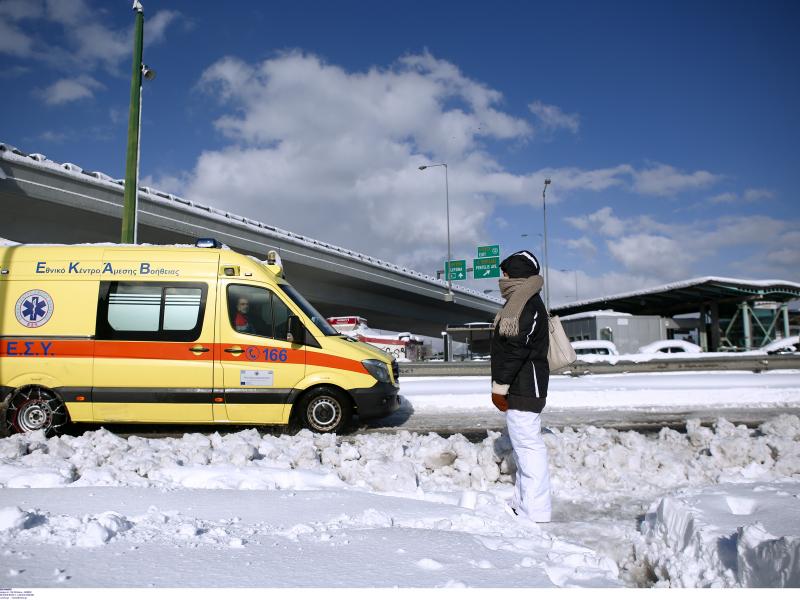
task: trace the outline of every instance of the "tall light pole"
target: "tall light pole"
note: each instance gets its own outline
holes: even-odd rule
[[[451,260],[450,222],[449,215],[449,195],[448,172],[446,163],[423,165],[418,167],[421,171],[431,167],[444,167],[445,174],[446,194],[446,213],[447,235],[447,263],[445,271],[445,275],[447,286],[447,292],[445,296],[445,301],[452,302],[454,298],[453,297],[451,282],[449,275],[449,268]]]
[[[549,312],[549,292],[550,288],[549,281],[548,256],[547,245],[547,231],[546,208],[546,189],[549,184],[551,184],[551,179],[547,178],[544,181],[544,186],[542,194],[543,201],[544,239],[543,237],[544,245],[544,249],[545,283],[544,281],[545,289],[545,306],[547,311]]]
[[[121,243],[137,243],[137,211],[140,139],[141,121],[141,97],[142,79],[152,80],[155,76],[155,72],[142,63],[143,45],[143,25],[144,21],[143,8],[139,0],[134,0],[132,8],[136,14],[135,20],[134,43],[128,135],[121,238]]]

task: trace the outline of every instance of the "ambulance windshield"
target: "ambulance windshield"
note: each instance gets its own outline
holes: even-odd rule
[[[306,299],[289,284],[279,284],[279,286],[305,314],[320,330],[326,336],[336,336],[341,334],[330,325],[327,321]]]

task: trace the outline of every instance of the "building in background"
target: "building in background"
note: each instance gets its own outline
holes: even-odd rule
[[[649,315],[633,315],[628,313],[609,310],[607,311],[595,311],[572,314],[561,317],[561,322],[570,341],[602,340],[612,342],[620,353],[625,354],[637,352],[639,348],[652,342],[671,338],[670,333],[677,328],[677,324],[672,319]]]

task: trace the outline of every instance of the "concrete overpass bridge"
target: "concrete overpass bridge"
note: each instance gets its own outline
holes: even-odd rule
[[[199,237],[213,237],[237,251],[263,258],[270,249],[278,250],[289,280],[326,316],[358,314],[368,319],[371,327],[428,335],[438,337],[448,324],[491,320],[502,304],[487,295],[454,284],[454,302],[445,301],[446,286],[443,281],[378,259],[159,191],[141,187],[139,195],[138,226],[138,243],[165,244],[191,244]],[[120,235],[124,182],[98,172],[90,172],[70,163],[57,164],[38,154],[27,154],[0,142],[0,237],[23,243],[90,243],[118,241]]]

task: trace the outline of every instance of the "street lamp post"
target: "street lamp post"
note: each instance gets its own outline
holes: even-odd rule
[[[543,228],[544,235],[543,239],[544,243],[544,251],[545,283],[544,281],[545,289],[545,303],[546,309],[549,313],[549,292],[550,288],[549,279],[548,258],[547,241],[547,231],[546,208],[546,189],[549,184],[551,184],[551,179],[547,178],[544,181],[544,186],[542,194],[543,200],[543,214],[544,230]]]
[[[121,243],[137,243],[137,209],[141,118],[141,99],[142,79],[153,80],[156,72],[142,63],[143,45],[143,26],[144,20],[142,4],[138,0],[134,0],[132,9],[136,12],[135,23],[133,62],[131,88],[131,96],[129,118],[124,196],[121,236]]]
[[[449,217],[449,199],[448,166],[445,162],[438,164],[422,165],[418,167],[421,171],[431,167],[444,167],[445,174],[446,194],[446,215],[447,237],[447,267],[445,270],[445,275],[447,286],[447,292],[445,296],[445,301],[453,302],[453,297],[451,281],[449,275],[449,267],[451,260],[450,220]]]

